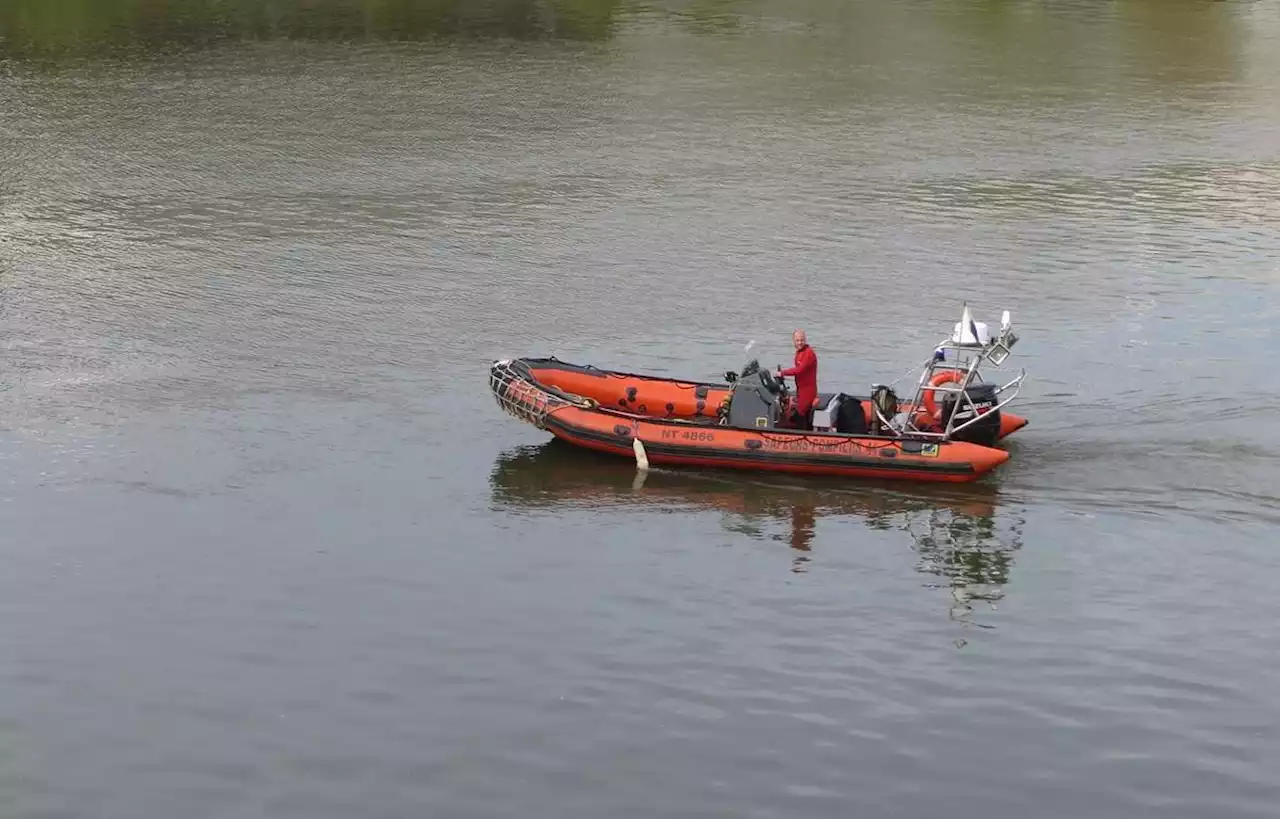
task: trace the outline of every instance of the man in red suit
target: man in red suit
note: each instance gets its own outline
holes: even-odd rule
[[[793,334],[793,343],[796,350],[793,367],[784,370],[779,368],[779,377],[795,377],[796,391],[793,407],[794,416],[791,420],[796,425],[806,429],[810,426],[809,415],[817,396],[817,355],[808,344],[805,330],[796,330]]]

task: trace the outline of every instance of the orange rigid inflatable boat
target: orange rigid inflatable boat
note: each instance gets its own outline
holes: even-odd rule
[[[889,385],[876,385],[869,397],[821,392],[810,415],[801,419],[790,411],[792,396],[785,383],[752,360],[740,373],[726,372],[724,382],[689,381],[575,365],[552,358],[505,359],[490,364],[490,388],[500,408],[512,415],[579,447],[634,459],[642,470],[650,465],[758,470],[857,478],[887,478],[920,481],[969,482],[1005,463],[1011,455],[996,444],[1028,423],[1005,409],[1026,374],[1001,387],[977,381],[978,365],[984,361],[1002,363],[1016,339],[1005,316],[1001,334],[993,341],[984,325],[973,321],[966,306],[962,321],[925,364],[912,399],[902,402]]]

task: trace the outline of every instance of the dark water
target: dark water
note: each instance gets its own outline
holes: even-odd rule
[[[141,56],[246,40],[418,41],[461,38],[554,39],[590,41],[611,38],[623,9],[624,0],[6,0],[0,7],[0,51],[24,59],[57,59],[72,56]],[[737,0],[718,0],[714,4],[700,3],[684,11],[696,21],[743,4]]]
[[[4,817],[801,816],[1273,817],[1280,801],[1279,558],[1280,391],[1273,373],[1280,302],[1280,13],[1269,3],[813,3],[700,4],[610,11],[607,37],[333,42],[275,39],[124,57],[13,48],[0,70],[0,804]],[[766,364],[787,360],[791,329],[808,329],[827,389],[862,389],[926,356],[967,300],[990,322],[1010,308],[1023,337],[1010,364],[1028,368],[1013,459],[992,482],[956,490],[656,472],[639,482],[631,467],[570,452],[498,412],[486,390],[490,358],[527,354],[704,378],[741,364],[747,341]]]

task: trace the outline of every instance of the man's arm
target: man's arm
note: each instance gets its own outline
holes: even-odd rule
[[[792,377],[809,372],[816,366],[816,356],[811,348],[804,350],[800,357],[802,359],[798,365],[781,371],[781,375],[785,377]]]

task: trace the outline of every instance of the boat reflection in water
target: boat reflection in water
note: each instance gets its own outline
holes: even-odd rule
[[[797,552],[792,571],[804,572],[810,560],[817,521],[821,518],[855,517],[874,530],[898,530],[908,534],[919,557],[917,570],[936,578],[928,585],[951,589],[954,616],[972,610],[973,601],[993,602],[1001,598],[1015,553],[1022,546],[1022,506],[1001,498],[999,490],[988,484],[914,486],[907,489],[873,482],[839,483],[830,480],[685,471],[638,471],[633,465],[554,441],[541,445],[516,448],[498,457],[491,478],[494,503],[503,508],[546,509],[598,509],[612,505],[688,508],[719,511],[729,516],[725,528],[756,538],[783,540]],[[770,523],[790,524],[787,536],[768,535],[766,529]]]

